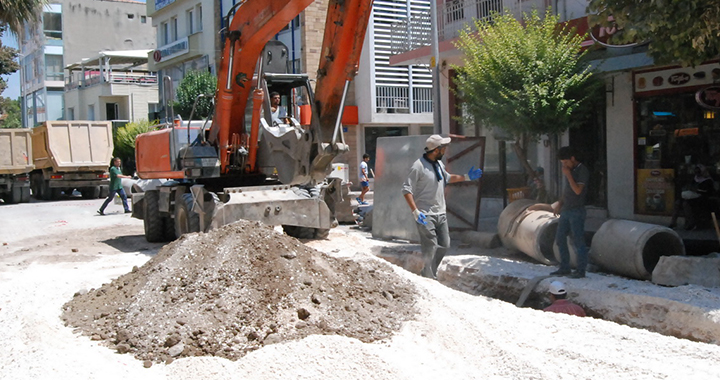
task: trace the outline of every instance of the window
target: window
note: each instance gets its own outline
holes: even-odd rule
[[[166,45],[170,43],[170,40],[169,25],[167,22],[163,22],[162,24],[161,22],[161,41],[162,45]]]
[[[172,42],[177,41],[178,37],[178,21],[177,17],[173,17],[171,20],[171,38],[170,42]]]
[[[62,39],[62,15],[59,13],[51,13],[47,12],[43,14],[43,30],[46,38],[51,39]]]
[[[134,19],[135,15],[133,14],[127,14],[127,18],[131,20]]]
[[[75,116],[74,107],[69,107],[71,108],[68,108],[67,120],[75,120]]]
[[[88,105],[88,120],[92,120],[91,121],[95,120],[95,112],[94,105],[90,104],[92,105]]]
[[[186,12],[187,27],[188,35],[195,33],[194,24],[195,23],[194,16],[194,11],[195,10],[191,9]]]
[[[145,24],[147,21],[147,17],[145,16],[141,16],[140,19],[142,24]]]
[[[197,11],[197,29],[198,31],[202,31],[203,30],[202,13],[202,5],[199,5],[196,7]]]
[[[45,55],[45,79],[51,81],[61,81],[64,79],[63,70],[63,57],[60,55]]]

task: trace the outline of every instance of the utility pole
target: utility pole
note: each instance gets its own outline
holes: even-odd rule
[[[433,99],[433,112],[434,134],[442,134],[441,116],[440,87],[439,56],[438,25],[437,0],[431,0],[430,9],[431,7],[431,61],[430,63],[432,71]]]

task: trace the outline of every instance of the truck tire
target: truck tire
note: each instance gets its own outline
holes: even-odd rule
[[[22,192],[23,188],[21,187],[15,187],[13,186],[10,193],[6,198],[7,202],[13,204],[21,203],[22,199]]]
[[[30,193],[31,191],[29,186],[27,187],[23,187],[21,193],[21,203],[26,203],[30,202]]]
[[[105,199],[103,198],[107,198],[109,194],[109,186],[100,186],[100,192],[99,197]],[[128,196],[130,195],[129,193]]]
[[[147,191],[144,196],[144,217],[143,221],[146,240],[149,242],[165,242],[163,223],[163,219],[160,214],[159,209],[159,191]]]
[[[83,199],[95,199],[99,198],[100,194],[100,189],[99,185],[94,187],[90,187],[82,188],[80,190]]]
[[[175,203],[175,235],[179,237],[186,233],[199,232],[200,229],[199,216],[196,212],[192,211],[193,201],[193,197],[191,193],[186,193],[182,195],[182,200]]]
[[[53,198],[53,192],[49,185],[49,181],[43,180],[41,180],[41,186],[40,195],[42,200],[52,200]]]
[[[179,236],[176,236],[174,221],[170,216],[167,216],[162,218],[163,226],[163,232],[164,240],[167,241],[171,241],[175,240]]]

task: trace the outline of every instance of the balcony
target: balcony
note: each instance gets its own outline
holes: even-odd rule
[[[85,88],[91,87],[102,83],[117,84],[148,85],[157,85],[157,75],[154,73],[113,72],[103,75],[98,71],[85,71],[85,78],[79,77],[77,75],[66,78],[65,91],[68,91],[73,89],[82,87]]]
[[[488,20],[494,12],[501,13],[506,10],[519,19],[523,14],[536,9],[541,13],[552,3],[548,0],[451,0],[439,4],[438,17],[438,38],[440,42],[453,40],[459,36],[460,31],[468,27],[475,31],[474,20]],[[431,24],[430,11],[406,19],[392,25],[392,33],[391,48],[392,54],[402,54],[431,44]]]

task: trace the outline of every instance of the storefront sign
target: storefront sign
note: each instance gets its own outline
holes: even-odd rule
[[[674,191],[674,169],[637,169],[637,205],[639,214],[660,215],[672,215],[675,196]]]
[[[697,103],[704,107],[708,109],[715,110],[720,110],[720,86],[711,86],[702,89],[696,92],[695,97]]]
[[[717,63],[701,65],[692,68],[685,68],[679,67],[670,69],[650,71],[639,71],[634,74],[635,93],[664,90],[673,89],[692,86],[712,85],[715,75],[715,71],[719,71]]]

